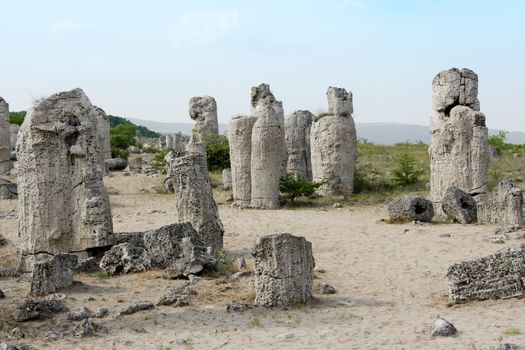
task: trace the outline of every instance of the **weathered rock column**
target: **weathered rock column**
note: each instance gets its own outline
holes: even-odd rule
[[[182,143],[182,136],[180,132],[178,133],[176,133],[173,137],[173,148],[175,152],[182,152],[184,151],[184,147]]]
[[[222,179],[223,189],[228,190],[232,188],[232,180],[231,169],[229,168],[222,170]]]
[[[229,133],[230,160],[231,166],[232,187],[234,203],[241,207],[245,207],[249,205],[251,201],[251,147],[252,130],[257,118],[255,117],[237,117],[230,120],[228,127]]]
[[[129,169],[131,173],[142,173],[142,156],[140,155],[130,155],[128,159]]]
[[[61,92],[41,101],[29,110],[21,127],[17,142],[19,209],[19,267],[23,270],[31,269],[38,255],[55,255],[62,252],[77,252],[91,248],[107,246],[113,243],[114,239],[111,210],[107,193],[103,183],[97,137],[97,117],[96,112],[88,98],[80,88],[65,92]]]
[[[205,153],[196,152],[176,158],[170,163],[170,176],[172,180],[176,196],[176,205],[178,214],[179,222],[190,222],[197,232],[206,246],[209,247],[212,253],[216,253],[223,247],[223,235],[224,231],[222,223],[219,217],[218,209],[213,196],[211,185],[209,179]]]
[[[169,149],[174,149],[174,137],[171,135],[166,135],[166,148]]]
[[[276,101],[273,95],[269,95],[258,101],[254,111],[254,114],[257,119],[252,129],[251,152],[251,206],[257,208],[274,209],[279,208],[279,185],[280,179],[283,174],[283,156],[285,147],[284,142],[284,118],[282,104],[280,101]]]
[[[103,174],[107,174],[107,170],[105,164],[105,160],[112,158],[111,154],[110,135],[110,122],[104,110],[98,107],[94,106],[94,110],[97,118],[97,134],[98,146],[100,157],[100,161],[102,166]]]
[[[487,185],[489,160],[488,131],[485,125],[485,115],[479,112],[480,108],[478,97],[478,76],[471,70],[455,68],[438,73],[432,83],[434,117],[430,121],[431,142],[429,150],[431,163],[430,176],[430,198],[433,202],[437,217],[443,220],[444,216],[441,207],[441,201],[446,190],[451,186],[455,186],[471,194],[474,198],[487,192]]]
[[[8,173],[13,167],[11,159],[11,145],[10,141],[11,137],[10,132],[10,120],[9,107],[5,100],[0,97],[0,175],[4,175]]]
[[[252,250],[255,264],[255,288],[256,292],[255,303],[264,306],[288,306],[294,304],[303,304],[308,302],[312,297],[313,271],[315,265],[312,250],[312,245],[304,238],[284,233],[258,238]]]
[[[311,112],[300,110],[295,112],[285,120],[285,140],[288,158],[287,161],[287,173],[292,175],[297,179],[312,181],[311,153],[310,148],[310,131],[314,116]]]
[[[312,172],[313,180],[318,182],[327,181],[327,183],[320,188],[318,192],[323,195],[347,196],[353,193],[353,188],[356,153],[356,131],[354,121],[352,117],[353,110],[352,93],[342,88],[329,87],[327,93],[329,109],[327,115],[319,117],[317,121],[314,121],[311,128],[310,137]]]
[[[16,149],[16,144],[19,127],[17,124],[10,124],[10,137],[11,151],[15,151]]]
[[[210,96],[204,96],[202,97],[191,97],[189,105],[189,113],[191,118],[196,122],[192,132],[191,142],[200,142],[204,141],[203,137],[207,134],[211,134],[218,135],[219,133],[217,111],[217,105],[215,99]]]
[[[523,206],[524,198],[521,189],[515,185],[510,179],[504,179],[494,188],[491,194],[485,196],[484,200],[480,200],[478,203],[478,223],[491,223],[498,224],[505,230],[514,230],[520,228],[523,224]]]

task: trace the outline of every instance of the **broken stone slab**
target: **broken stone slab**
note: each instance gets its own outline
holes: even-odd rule
[[[441,201],[441,207],[444,213],[450,217],[456,222],[464,224],[475,223],[477,220],[477,203],[471,195],[455,186],[451,186],[446,191]]]
[[[21,270],[31,271],[33,256],[40,253],[57,254],[63,252],[79,252],[94,248],[104,247],[112,244],[114,238],[110,203],[103,181],[97,137],[97,122],[96,111],[82,89],[75,89],[70,91],[58,93],[36,103],[28,112],[20,129],[17,143],[18,171],[19,213],[19,248],[18,265]]]
[[[69,312],[67,319],[71,321],[80,321],[91,317],[91,311],[87,308],[83,307],[83,308]]]
[[[44,318],[52,316],[52,315],[63,311],[65,307],[63,300],[54,298],[47,300],[26,300],[18,304],[16,307],[14,315],[15,321],[22,322]]]
[[[142,311],[153,309],[155,306],[152,302],[148,301],[140,301],[120,311],[117,315],[117,317],[127,315],[129,315]]]
[[[502,231],[507,230],[518,230],[523,224],[523,206],[524,198],[521,189],[514,184],[510,179],[503,179],[493,190],[491,194],[478,201],[478,223],[490,223],[499,224]]]
[[[171,278],[187,277],[192,274],[196,274],[201,272],[206,264],[210,263],[211,257],[207,252],[207,248],[191,224],[186,222],[168,225],[149,231],[144,234],[144,244],[147,251],[152,257],[152,265],[166,270]]]
[[[43,258],[42,260],[38,259],[34,262],[32,273],[31,288],[31,293],[36,295],[54,293],[58,290],[70,287],[73,283],[75,273],[78,262],[78,257],[74,255],[65,253],[61,253],[53,256]]]
[[[108,171],[121,171],[125,170],[128,166],[128,162],[124,159],[120,158],[109,158],[111,159],[107,159],[104,161]]]
[[[191,290],[187,284],[182,285],[182,286],[175,288],[171,290],[160,298],[156,306],[165,305],[172,305],[176,307],[181,307],[189,305],[189,295],[191,294]]]
[[[230,167],[222,170],[222,185],[224,190],[228,190],[231,189],[232,185],[232,176]]]
[[[149,269],[152,265],[152,259],[150,254],[143,248],[134,246],[129,243],[122,243],[114,246],[108,251],[104,255],[100,262],[100,268],[107,272],[110,276],[137,272],[141,272]]]
[[[230,157],[232,184],[232,188],[234,204],[240,207],[245,207],[249,206],[251,199],[251,151],[252,147],[251,142],[253,126],[258,118],[254,117],[237,117],[231,119],[228,126],[229,134]]]
[[[0,200],[18,199],[18,188],[17,184],[10,181],[4,178],[0,178]]]
[[[394,199],[388,203],[387,208],[390,222],[408,222],[412,221],[429,222],[432,220],[434,213],[432,202],[421,197],[402,196]]]
[[[85,318],[87,319],[84,319],[75,327],[73,331],[73,335],[77,337],[84,337],[93,336],[100,332],[101,331],[106,331],[106,328],[96,323],[90,318]]]
[[[473,260],[454,264],[448,268],[447,277],[450,297],[453,302],[458,303],[465,303],[476,300],[498,299],[514,297],[523,295],[524,291],[523,278],[525,275],[525,259],[523,247],[519,246],[509,250]]]
[[[433,329],[431,335],[432,337],[441,336],[451,336],[456,334],[457,330],[453,324],[441,318],[439,318],[435,320]]]
[[[294,304],[303,304],[309,302],[312,297],[313,271],[315,263],[312,253],[312,245],[305,238],[283,233],[258,238],[251,252],[255,263],[255,288],[256,292],[255,303],[261,305],[269,307],[274,306],[288,306]]]
[[[10,118],[9,107],[6,101],[0,96],[0,176],[8,174],[13,167],[11,159],[11,149]]]
[[[119,233],[116,233],[115,244],[116,245],[124,243],[128,243],[132,246],[138,247],[145,248],[144,239],[144,233],[146,232],[123,232]]]
[[[91,273],[96,272],[100,270],[99,266],[95,257],[89,257],[80,261],[79,261],[76,267],[76,272]]]
[[[480,106],[478,98],[478,76],[474,71],[465,68],[461,69],[454,68],[438,73],[434,78],[432,84],[432,103],[434,111],[441,112],[445,112],[455,106],[459,105],[467,106],[479,112]]]
[[[285,141],[288,158],[287,161],[287,173],[292,175],[294,178],[303,180],[312,181],[311,153],[310,146],[310,132],[312,123],[314,119],[314,115],[310,111],[304,110],[298,110],[285,119]]]
[[[176,205],[179,222],[189,222],[197,232],[201,239],[214,255],[223,247],[223,240],[224,228],[219,216],[217,205],[214,199],[211,184],[209,178],[206,157],[206,153],[190,153],[190,154],[180,157],[174,159],[170,165],[170,173],[174,186],[176,198]]]

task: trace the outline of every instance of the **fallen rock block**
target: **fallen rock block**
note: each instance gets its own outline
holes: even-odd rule
[[[17,305],[15,310],[14,317],[17,322],[23,322],[25,321],[39,319],[51,316],[64,310],[65,306],[63,301],[59,299],[53,299],[49,300],[27,300]]]
[[[448,268],[447,275],[450,297],[455,303],[466,303],[475,300],[497,299],[513,297],[522,295],[525,290],[522,279],[525,275],[525,259],[523,247],[517,247],[506,252],[498,253],[474,260],[454,264]]]
[[[31,292],[34,294],[46,294],[53,293],[60,289],[67,288],[72,285],[78,262],[78,257],[74,255],[65,253],[60,253],[60,254],[53,256],[42,261],[36,261],[33,267],[31,286]]]
[[[413,221],[430,222],[434,214],[433,206],[432,202],[421,197],[412,197],[407,196],[395,198],[387,206],[390,222],[408,222]]]
[[[128,243],[122,243],[112,247],[103,257],[100,262],[100,268],[107,272],[110,275],[115,275],[145,271],[151,267],[151,256],[144,248],[133,246]]]
[[[5,342],[1,342],[0,345],[0,350],[39,350],[27,344],[17,344],[13,345]]]
[[[76,267],[76,271],[78,272],[91,273],[99,271],[100,269],[95,257],[90,257],[83,260],[79,261]]]
[[[17,184],[10,181],[4,178],[0,178],[0,200],[17,199],[18,197],[18,189]]]
[[[451,336],[456,334],[457,330],[453,324],[441,318],[439,318],[434,322],[434,326],[432,332],[432,337],[439,336]]]
[[[227,312],[242,312],[247,310],[252,309],[252,306],[248,304],[240,303],[232,303],[227,305]]]
[[[125,159],[119,158],[109,158],[111,159],[107,159],[104,161],[108,170],[111,171],[122,171],[127,168],[128,164],[128,163]]]
[[[79,321],[90,318],[91,317],[91,313],[90,310],[84,307],[80,309],[72,311],[68,314],[67,319],[71,321]]]
[[[494,188],[491,194],[484,196],[484,201],[478,201],[478,223],[493,223],[499,225],[500,231],[507,232],[512,232],[518,230],[523,224],[523,206],[524,198],[521,189],[515,185],[510,179],[504,179]]]
[[[442,209],[444,213],[451,217],[456,222],[463,224],[475,223],[477,220],[477,203],[471,195],[455,186],[451,186],[446,191],[442,199]]]
[[[120,311],[117,315],[118,316],[130,315],[138,312],[153,309],[155,306],[152,302],[148,301],[140,301]]]
[[[176,307],[180,307],[189,305],[189,296],[191,292],[190,288],[186,284],[174,289],[173,289],[168,293],[162,296],[158,301],[157,306],[164,305],[172,305]]]
[[[87,318],[82,320],[82,322],[78,324],[75,328],[73,332],[74,336],[79,337],[95,336],[97,333],[101,331],[106,330],[105,327],[102,326],[96,323],[90,318]]]
[[[332,286],[326,283],[321,283],[319,287],[319,293],[322,294],[334,294],[336,293],[336,289]]]

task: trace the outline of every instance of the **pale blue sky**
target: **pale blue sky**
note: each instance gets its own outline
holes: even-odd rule
[[[12,110],[27,109],[33,99],[76,87],[82,87],[93,102],[111,114],[159,121],[190,122],[187,110],[190,96],[211,95],[217,98],[220,122],[227,122],[233,115],[249,113],[250,88],[262,82],[269,82],[276,97],[283,101],[286,115],[297,109],[309,109],[316,113],[327,108],[325,89],[330,85],[346,88],[354,93],[354,117],[357,122],[396,122],[428,124],[431,112],[431,80],[438,71],[452,67],[469,67],[480,75],[480,101],[489,127],[525,131],[524,109],[521,103],[525,92],[525,0],[485,0],[291,0],[249,1],[245,0],[125,1],[46,1],[0,1],[1,66],[0,93],[10,104]]]

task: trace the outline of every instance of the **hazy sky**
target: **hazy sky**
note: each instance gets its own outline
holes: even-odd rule
[[[486,114],[489,127],[525,132],[525,109],[521,103],[525,93],[525,0],[491,0],[272,0],[258,1],[236,0],[166,0],[12,1],[0,0],[1,57],[0,62],[0,95],[10,103],[11,110],[27,109],[33,99],[77,87],[83,88],[93,102],[111,114],[158,121],[189,122],[188,103],[191,96],[210,95],[217,99],[220,122],[227,122],[233,115],[249,113],[250,88],[262,82],[269,83],[276,97],[283,101],[286,115],[297,109],[309,109],[315,113],[327,109],[326,90],[329,85],[347,88],[354,93],[354,117],[357,122],[395,122],[427,124],[431,113],[431,81],[436,72],[453,67],[468,67],[479,73],[481,109]]]

